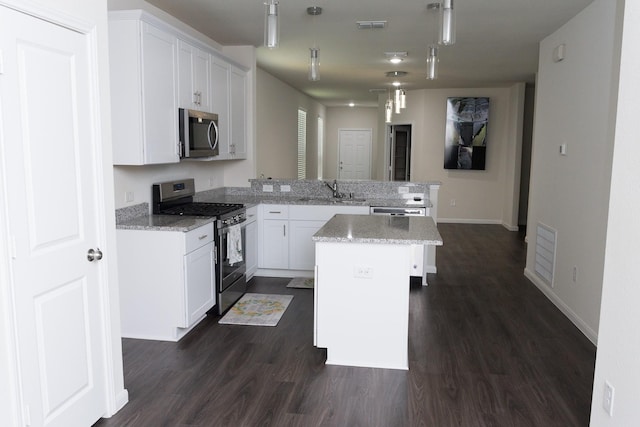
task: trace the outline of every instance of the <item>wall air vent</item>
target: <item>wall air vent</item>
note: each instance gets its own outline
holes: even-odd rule
[[[545,283],[551,287],[554,285],[554,272],[555,266],[556,244],[557,231],[541,223],[537,223],[536,240],[535,269],[536,275],[542,279]]]
[[[379,21],[358,21],[356,22],[358,30],[359,29],[380,29],[385,28],[387,21],[381,21],[383,20]]]

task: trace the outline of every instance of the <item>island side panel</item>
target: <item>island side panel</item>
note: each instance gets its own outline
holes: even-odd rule
[[[315,343],[317,347],[327,348],[327,364],[397,369],[408,369],[408,337],[410,257],[410,245],[316,242],[315,330]]]

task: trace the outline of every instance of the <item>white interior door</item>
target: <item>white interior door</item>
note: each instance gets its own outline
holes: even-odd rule
[[[371,156],[372,134],[371,129],[341,129],[339,132],[339,156],[338,175],[339,179],[370,179],[371,175]]]
[[[104,213],[98,212],[97,195],[102,187],[96,173],[98,125],[91,56],[93,46],[88,36],[0,6],[0,140],[4,161],[3,180],[6,184],[11,254],[11,282],[23,410],[25,424],[40,426],[69,426],[90,425],[106,412],[104,350],[102,331],[101,279],[102,267],[99,261],[88,262],[87,249],[95,248],[100,239],[98,220]]]

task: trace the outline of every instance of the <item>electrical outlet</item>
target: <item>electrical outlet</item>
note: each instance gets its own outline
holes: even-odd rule
[[[280,191],[283,192],[290,192],[291,190],[291,186],[289,185],[281,185],[280,187]]]
[[[263,184],[262,189],[263,192],[273,192],[273,185],[269,184]]]
[[[607,381],[605,381],[604,393],[603,400],[603,408],[608,414],[611,418],[613,416],[613,412],[614,394],[615,390],[613,386]]]
[[[405,186],[402,186],[398,187],[398,193],[401,194],[407,194],[409,191],[409,187]]]
[[[368,266],[355,266],[354,269],[354,277],[357,278],[362,278],[371,279],[373,275],[373,268]]]
[[[450,206],[455,207],[456,205],[456,199],[451,199],[450,202]]]
[[[132,202],[135,200],[134,193],[133,191],[128,191],[126,192],[125,193],[125,202]]]

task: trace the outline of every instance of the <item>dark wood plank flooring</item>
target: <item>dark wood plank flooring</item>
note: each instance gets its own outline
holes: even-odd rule
[[[324,365],[325,351],[313,347],[313,291],[286,288],[287,278],[253,278],[249,292],[291,294],[295,297],[277,327],[258,327],[219,325],[217,316],[210,316],[179,343],[123,339],[125,382],[131,401],[113,418],[100,420],[95,426],[436,426],[588,426],[596,348],[523,275],[526,248],[521,235],[493,225],[440,224],[445,245],[437,250],[438,275],[430,275],[429,287],[411,284],[410,307],[409,371],[331,366]],[[384,307],[380,307],[379,316],[385,316]]]

